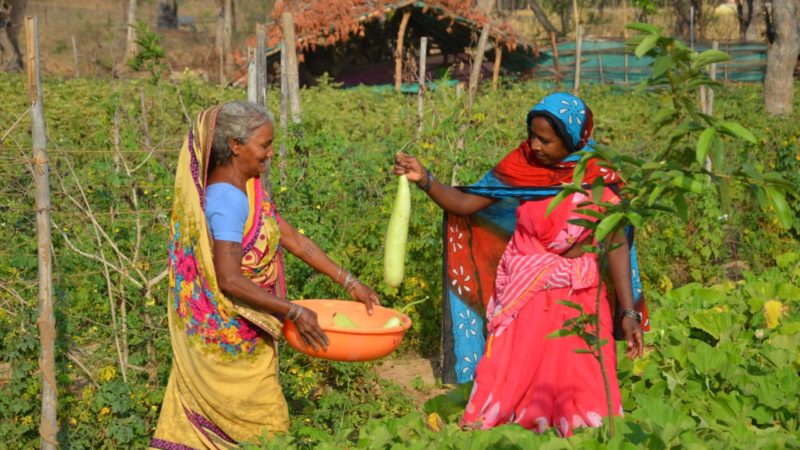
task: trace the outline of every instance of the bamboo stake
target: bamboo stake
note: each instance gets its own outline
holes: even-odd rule
[[[267,66],[265,45],[266,39],[266,30],[264,24],[256,23],[256,30],[255,64],[256,72],[256,103],[263,106],[266,105],[267,79]]]
[[[225,56],[224,35],[224,6],[221,0],[217,1],[218,11],[216,25],[216,43],[219,68],[219,82],[222,87],[226,84],[224,54]]]
[[[77,50],[76,39],[74,35],[72,35],[71,38],[73,54],[73,61],[74,65],[75,77],[78,78],[80,77],[79,66],[78,54]]]
[[[296,51],[295,31],[292,13],[288,12],[282,13],[282,29],[284,38],[284,42],[287,82],[289,98],[289,104],[292,122],[298,125],[301,121],[301,107],[299,91],[299,78],[298,65]]]
[[[281,102],[280,100],[280,127],[282,131],[282,137],[279,150],[279,167],[281,179],[281,185],[286,187],[286,174],[285,169],[287,164],[286,155],[286,140],[288,135],[287,131],[288,121],[288,80],[286,58],[286,49],[284,45],[281,49],[280,76]]]
[[[581,65],[581,60],[582,54],[581,52],[583,28],[582,25],[578,25],[576,33],[576,39],[575,62],[575,66],[574,81],[573,90],[576,96],[579,92],[580,87]]]
[[[457,142],[457,154],[462,155],[464,151],[466,135],[469,127],[474,99],[478,87],[483,59],[491,27],[489,24],[485,24],[482,30],[478,45],[473,56],[470,78],[469,82],[466,106],[466,118],[462,121]],[[457,172],[460,167],[457,161],[453,167],[451,178],[451,185],[457,185]]]
[[[398,32],[396,49],[395,54],[395,89],[397,93],[401,92],[402,82],[402,70],[403,48],[404,36],[410,17],[410,10],[403,13]]]
[[[604,74],[602,60],[600,55],[599,52],[596,56],[597,58],[599,73],[600,84],[602,85],[605,83],[604,80]]]
[[[137,36],[136,22],[137,0],[128,0],[127,32],[126,49],[126,55],[125,59],[127,60],[135,57],[137,53],[137,48],[136,44]]]
[[[247,61],[248,61],[247,72],[247,101],[253,103],[257,103],[257,80],[255,56],[255,48],[248,46]]]
[[[560,89],[561,83],[561,74],[559,58],[557,43],[556,34],[555,32],[551,32],[550,35],[551,45],[553,53],[556,84]]]
[[[426,83],[426,66],[427,44],[427,37],[421,37],[420,42],[419,66],[418,97],[417,114],[418,118],[417,137],[419,138],[423,131],[424,109],[424,94]]]
[[[494,47],[495,51],[495,57],[493,70],[493,74],[492,85],[493,91],[497,91],[499,82],[499,75],[501,66],[502,56],[502,47],[503,46],[496,42]]]
[[[225,68],[229,71],[233,69],[232,50],[233,19],[233,0],[224,0],[223,17],[223,47]]]
[[[39,312],[38,324],[41,348],[39,362],[41,374],[41,414],[39,430],[41,441],[41,449],[47,450],[56,449],[58,445],[56,436],[58,432],[57,411],[57,389],[55,369],[55,350],[56,328],[52,290],[52,246],[50,222],[50,210],[49,161],[48,156],[41,79],[38,26],[37,17],[26,16],[25,26],[28,83],[32,129],[33,174],[34,178],[37,232],[38,276],[39,290],[38,294]]]

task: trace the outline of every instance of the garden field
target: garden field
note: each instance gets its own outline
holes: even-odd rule
[[[291,433],[251,444],[248,448],[450,448],[454,449],[505,448],[800,448],[800,254],[797,192],[790,190],[784,203],[759,202],[744,184],[734,184],[721,202],[715,190],[691,186],[683,206],[645,218],[637,230],[638,257],[654,330],[646,335],[646,355],[633,363],[620,354],[618,363],[625,413],[611,429],[583,429],[567,440],[551,432],[539,435],[509,424],[489,431],[461,431],[458,425],[459,404],[463,412],[464,388],[423,403],[433,393],[454,387],[412,379],[411,391],[378,375],[377,363],[339,363],[313,360],[282,345],[280,371],[292,421]],[[190,118],[209,105],[245,97],[245,91],[211,86],[188,76],[177,82],[45,79],[44,98],[50,164],[56,317],[59,439],[63,448],[146,448],[156,422],[170,366],[171,352],[166,320],[166,248],[175,164]],[[285,159],[272,161],[271,184],[277,206],[285,218],[382,295],[383,304],[396,307],[427,298],[409,309],[414,325],[393,357],[439,358],[441,311],[441,211],[414,188],[405,279],[398,290],[384,285],[382,274],[382,245],[396,184],[390,172],[394,153],[401,149],[418,156],[441,181],[471,184],[526,137],[524,121],[528,109],[550,91],[535,83],[503,84],[498,91],[480,90],[469,118],[454,88],[440,88],[427,95],[422,131],[417,135],[417,98],[363,88],[341,89],[322,79],[319,85],[302,91],[302,123],[278,135],[276,146],[285,146]],[[27,88],[21,75],[0,75],[0,374],[0,448],[26,449],[39,446],[40,385],[38,366],[36,233]],[[795,185],[800,181],[800,105],[796,97],[793,115],[777,120],[764,115],[759,85],[728,85],[715,93],[714,117],[746,126],[754,139],[719,138],[725,157],[715,164],[780,175]],[[658,127],[659,115],[672,99],[658,90],[594,86],[580,93],[594,111],[596,140],[621,154],[644,160],[655,159],[675,130]],[[344,290],[289,256],[287,281],[290,298],[344,298]],[[270,109],[279,111],[280,91],[271,87],[267,95]],[[463,123],[468,123],[463,153],[456,150]]]

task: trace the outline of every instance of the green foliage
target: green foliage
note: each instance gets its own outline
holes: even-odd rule
[[[792,382],[785,367],[797,357],[790,347],[797,332],[797,229],[783,230],[774,214],[762,211],[745,187],[732,186],[725,210],[714,191],[686,196],[689,223],[667,213],[641,227],[638,236],[639,256],[656,330],[646,339],[657,346],[640,366],[619,360],[627,415],[611,441],[600,430],[586,430],[567,441],[507,426],[495,432],[464,432],[446,415],[438,433],[398,387],[376,379],[370,364],[344,364],[309,359],[281,346],[281,376],[293,421],[291,432],[265,444],[275,448],[413,447],[426,448],[540,447],[547,448],[621,446],[626,439],[634,445],[661,447],[659,434],[669,425],[661,416],[677,415],[680,434],[671,441],[693,446],[696,433],[705,447],[739,446],[725,433],[734,433],[707,416],[713,397],[748,405],[752,418],[741,443],[796,447],[786,412],[791,398],[749,403],[773,370],[788,387]],[[57,354],[61,443],[70,448],[144,448],[153,431],[170,367],[171,351],[166,326],[166,282],[157,283],[149,292],[135,284],[152,279],[165,268],[165,245],[177,151],[189,125],[183,109],[192,117],[204,107],[245,96],[243,92],[186,80],[180,84],[50,79],[44,85],[53,210],[54,288],[59,328]],[[303,125],[277,138],[287,146],[285,182],[275,160],[272,185],[281,215],[320,244],[333,258],[382,293],[382,303],[397,308],[428,298],[406,310],[414,322],[400,350],[437,356],[441,318],[441,211],[418,190],[412,190],[413,214],[410,221],[406,278],[396,290],[382,284],[382,246],[396,181],[389,172],[394,152],[411,141],[407,150],[420,157],[440,180],[449,181],[458,163],[457,181],[471,184],[525,137],[524,112],[548,91],[536,84],[511,84],[495,94],[480,93],[471,117],[463,117],[463,108],[453,89],[440,89],[427,96],[423,136],[416,140],[416,100],[362,88],[342,90],[325,83],[303,91]],[[0,358],[0,439],[9,449],[38,447],[39,378],[36,297],[36,241],[25,88],[20,77],[0,75],[0,119],[4,133],[22,114],[23,120],[5,136],[0,159]],[[754,85],[717,91],[716,106],[722,120],[748,124],[756,144],[716,134],[725,145],[725,164],[750,163],[758,173],[776,172],[798,182],[798,116],[775,124],[760,113],[760,89]],[[595,86],[582,95],[595,112],[596,136],[622,154],[644,159],[656,154],[667,137],[645,132],[669,97],[649,90],[633,92]],[[669,391],[669,382],[704,383],[687,358],[701,341],[717,354],[728,354],[730,345],[748,347],[742,367],[760,377],[756,383],[735,390],[715,375],[706,394],[692,397]],[[345,291],[292,257],[287,257],[287,281],[291,298],[344,298]],[[762,305],[775,298],[790,309],[777,328],[767,330]],[[123,381],[113,332],[127,337],[129,370]],[[110,269],[110,289],[101,264],[69,248],[66,238],[83,253],[104,256],[127,275]],[[658,419],[636,418],[641,396],[661,399],[664,406],[646,406]],[[455,152],[460,120],[472,120],[463,155]],[[143,91],[153,152],[145,145],[140,97]],[[696,311],[726,306],[731,319],[713,319]],[[85,210],[87,202],[107,237],[98,238]],[[115,160],[114,114],[119,114],[120,157]],[[723,285],[708,288],[674,289],[692,281]],[[279,94],[273,88],[268,95],[271,110],[278,110]],[[127,332],[122,333],[121,305],[127,308]],[[689,158],[696,165],[695,147],[685,143]],[[724,282],[732,271],[741,284]],[[121,261],[111,243],[131,262]],[[116,323],[110,319],[112,304],[117,314]]]
[[[159,43],[160,39],[158,35],[150,29],[148,24],[143,21],[139,21],[136,26],[137,32],[136,44],[140,48],[136,55],[128,61],[130,68],[136,71],[144,70],[150,73],[152,83],[156,84],[160,79],[167,66],[163,61],[166,56],[165,52]]]

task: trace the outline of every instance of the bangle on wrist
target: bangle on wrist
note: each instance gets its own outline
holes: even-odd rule
[[[290,309],[286,315],[286,318],[293,322],[297,320],[300,316],[302,313],[303,307],[294,303],[292,303]]]
[[[425,172],[425,175],[423,179],[416,183],[417,187],[423,191],[428,192],[431,187],[433,182],[433,178],[430,172],[427,168],[424,168]],[[424,180],[424,184],[420,183],[420,182]]]
[[[637,321],[637,323],[641,323],[642,319],[642,315],[640,312],[636,311],[633,309],[623,309],[621,312],[621,316],[622,318],[629,317]]]

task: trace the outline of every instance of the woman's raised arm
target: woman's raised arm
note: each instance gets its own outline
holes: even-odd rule
[[[405,175],[409,181],[416,183],[418,187],[425,191],[429,197],[443,209],[449,213],[464,216],[473,214],[495,203],[498,200],[487,197],[466,193],[437,181],[427,169],[413,156],[402,153],[398,153],[395,157],[395,164],[393,172],[396,176]]]

